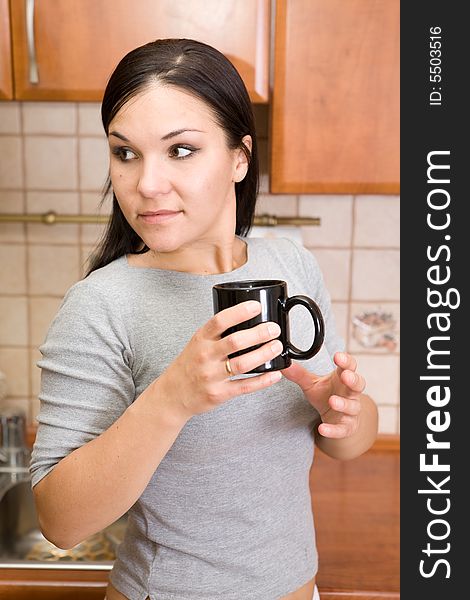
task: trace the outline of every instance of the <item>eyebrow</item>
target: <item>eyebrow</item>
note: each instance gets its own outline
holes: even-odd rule
[[[200,130],[187,128],[183,128],[170,132],[162,137],[160,141],[165,141],[187,131],[193,131],[198,132],[205,133],[204,131]],[[130,140],[120,133],[116,131],[111,131],[108,136],[114,136],[126,142],[130,142]]]

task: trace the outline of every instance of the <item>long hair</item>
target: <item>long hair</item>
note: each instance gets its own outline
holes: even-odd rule
[[[242,181],[235,183],[236,205],[236,235],[246,236],[252,226],[259,185],[259,166],[254,119],[250,99],[244,83],[235,67],[221,52],[206,44],[195,40],[170,38],[157,40],[136,48],[123,57],[111,75],[105,90],[101,107],[102,123],[107,136],[109,131],[109,125],[120,109],[131,99],[154,83],[173,86],[182,89],[203,101],[209,106],[218,125],[224,130],[227,146],[231,150],[241,148],[247,157],[249,167]],[[95,270],[128,253],[145,253],[148,248],[127,222],[120,208],[108,177],[103,194],[103,200],[112,193],[112,213],[102,238],[91,258],[87,276]],[[253,139],[251,152],[241,140],[247,134]]]

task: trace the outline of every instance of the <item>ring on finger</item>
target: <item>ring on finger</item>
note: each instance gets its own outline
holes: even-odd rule
[[[227,374],[231,377],[236,376],[231,367],[230,360],[227,356],[227,358],[225,361],[225,367]]]

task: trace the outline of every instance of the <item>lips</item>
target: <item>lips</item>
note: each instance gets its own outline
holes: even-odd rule
[[[170,220],[174,218],[179,215],[182,211],[175,211],[163,209],[156,211],[148,211],[144,213],[139,214],[139,218],[146,223],[151,224],[157,224],[165,222]]]

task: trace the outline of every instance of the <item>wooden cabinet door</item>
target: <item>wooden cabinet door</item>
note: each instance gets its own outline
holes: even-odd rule
[[[0,0],[0,99],[13,99],[12,73],[11,41],[10,34],[10,25],[8,0]]]
[[[275,32],[273,105],[271,115],[272,146],[271,151],[271,192],[278,193],[399,194],[399,0],[277,0]]]
[[[216,47],[231,60],[239,71],[246,84],[253,102],[268,102],[270,0],[183,0],[11,0],[13,47],[15,70],[15,98],[26,100],[51,100],[100,101],[110,73],[121,58],[133,48],[158,38],[179,37],[193,38]],[[37,82],[31,68],[34,64],[34,56],[37,64]]]

